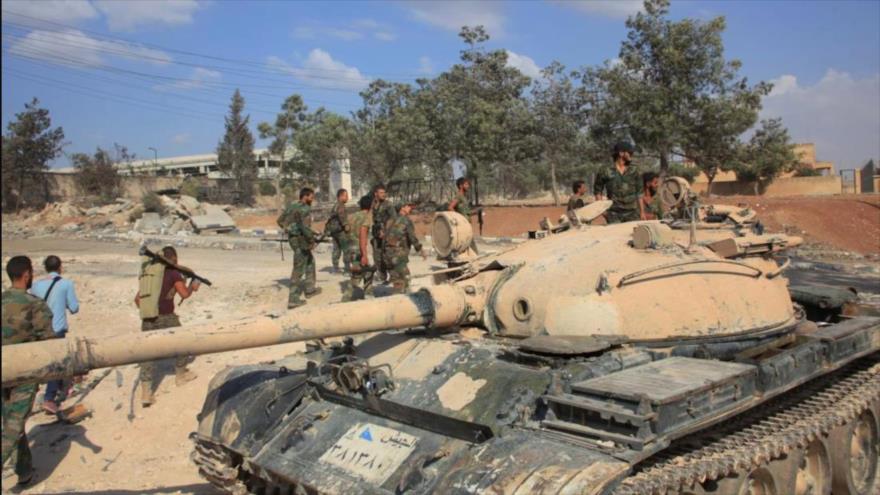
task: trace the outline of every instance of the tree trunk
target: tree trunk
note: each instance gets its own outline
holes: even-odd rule
[[[759,196],[760,194],[759,190],[760,182],[757,178],[754,182],[754,192],[755,196]]]
[[[552,192],[555,206],[560,206],[560,201],[557,182],[556,171],[556,161],[551,159],[550,164],[550,168],[551,180]]]
[[[280,215],[284,209],[283,198],[281,187],[281,181],[285,155],[286,150],[282,152],[280,157],[281,159],[276,177],[276,209],[278,214]]]
[[[716,172],[712,172],[711,174],[706,173],[708,179],[706,195],[711,198],[712,197],[712,193],[711,189],[716,175]]]
[[[660,173],[661,179],[665,178],[668,174],[669,164],[668,154],[664,149],[660,153]]]

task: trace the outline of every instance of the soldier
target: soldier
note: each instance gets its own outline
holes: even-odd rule
[[[585,206],[584,196],[586,192],[585,180],[577,180],[573,182],[572,187],[573,194],[569,199],[566,212],[570,212]]]
[[[26,292],[31,288],[33,277],[33,267],[30,259],[25,256],[14,256],[7,263],[6,270],[13,286],[2,294],[2,346],[49,339],[54,338],[51,311],[44,301]],[[28,485],[35,474],[25,429],[26,418],[30,413],[38,389],[38,384],[27,384],[2,389],[2,464],[4,465],[14,452],[16,456],[14,472],[18,476],[18,486]]]
[[[662,209],[657,192],[659,185],[659,177],[657,173],[650,171],[642,174],[643,192],[639,199],[640,220],[655,220],[662,217]]]
[[[350,280],[343,295],[343,301],[350,301],[361,297],[355,294],[355,290],[363,290],[365,294],[371,292],[372,279],[375,267],[369,265],[368,248],[371,228],[373,221],[371,211],[374,201],[370,195],[362,197],[359,201],[359,211],[349,217],[349,227],[345,239],[346,255],[350,264]]]
[[[612,156],[614,163],[612,167],[600,170],[596,177],[594,191],[598,200],[606,197],[613,201],[612,205],[605,214],[606,219],[609,224],[639,220],[638,198],[640,187],[640,177],[636,168],[630,164],[636,147],[628,141],[621,141],[614,146]]]
[[[457,212],[469,219],[472,212],[469,203],[468,192],[470,188],[470,180],[464,177],[461,177],[456,180],[456,186],[458,190],[456,197],[451,200],[448,206],[448,210]]]
[[[300,297],[304,294],[307,299],[320,293],[321,289],[316,286],[316,271],[314,257],[312,251],[318,240],[316,234],[311,228],[311,206],[314,200],[314,190],[307,187],[300,190],[298,203],[291,203],[277,220],[278,225],[287,232],[289,244],[293,252],[293,267],[290,280],[290,289],[288,303],[288,310],[305,304],[305,300]]]
[[[175,312],[175,297],[179,295],[182,301],[192,296],[200,288],[200,281],[193,279],[188,287],[181,273],[160,263],[152,263],[143,265],[139,282],[140,286],[134,301],[139,310],[142,322],[142,331],[150,331],[178,327],[182,326]],[[141,385],[141,402],[143,407],[149,407],[155,402],[154,391],[155,362],[145,362],[140,364],[139,378]],[[197,375],[186,368],[190,358],[186,356],[181,356],[175,359],[175,384],[180,386],[195,379]],[[162,249],[162,256],[175,265],[179,262],[175,247],[167,246]],[[150,288],[151,280],[155,280],[155,286]]]
[[[384,226],[387,220],[395,214],[393,206],[386,200],[386,188],[381,184],[374,187],[373,191],[372,220],[372,239],[373,253],[378,282],[383,284],[387,279],[387,261],[383,259],[384,246]]]
[[[397,207],[397,215],[387,220],[385,228],[385,253],[383,257],[389,264],[390,281],[393,287],[393,293],[404,293],[408,290],[410,272],[408,268],[409,252],[411,247],[424,258],[426,257],[421,244],[415,234],[413,223],[408,217],[415,203],[405,202]]]
[[[348,226],[346,206],[349,200],[349,192],[345,189],[339,189],[337,192],[337,202],[329,218],[325,224],[324,235],[332,237],[333,242],[332,259],[332,266],[334,274],[339,271],[339,264],[340,256],[343,260],[344,270],[347,274],[350,270],[350,263],[343,244],[346,236],[346,229]]]

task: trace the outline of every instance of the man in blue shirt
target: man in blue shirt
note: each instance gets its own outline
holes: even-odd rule
[[[52,324],[53,330],[57,338],[64,338],[68,330],[67,311],[75,315],[79,310],[79,303],[76,296],[73,282],[61,277],[62,265],[60,258],[54,255],[50,255],[44,261],[45,270],[49,274],[46,278],[33,282],[30,294],[45,300],[51,311],[53,316]],[[58,412],[59,401],[55,401],[58,391],[65,385],[63,380],[48,381],[44,397],[43,408],[46,412],[54,414]]]

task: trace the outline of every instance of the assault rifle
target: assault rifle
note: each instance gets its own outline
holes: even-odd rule
[[[141,256],[146,256],[157,262],[164,264],[167,267],[176,270],[186,277],[197,280],[201,283],[211,287],[212,283],[209,280],[199,275],[189,268],[175,263],[171,261],[162,255],[151,251],[143,244],[138,251]]]
[[[261,241],[275,242],[279,242],[279,247],[281,254],[281,258],[283,262],[284,258],[284,244],[289,241],[289,236],[283,235],[276,238],[272,237],[265,237],[261,238]],[[315,242],[316,244],[324,242],[328,242],[331,237],[325,234],[315,238]]]

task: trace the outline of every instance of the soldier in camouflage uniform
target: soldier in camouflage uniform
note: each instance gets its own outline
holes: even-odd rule
[[[321,289],[316,287],[316,273],[315,262],[312,250],[319,240],[311,227],[311,206],[314,200],[314,190],[307,187],[300,190],[298,203],[291,203],[277,220],[278,225],[287,232],[290,246],[293,252],[293,267],[290,280],[291,285],[289,295],[288,310],[305,304],[305,300],[300,296],[304,295],[308,298],[320,293]]]
[[[568,200],[566,212],[571,212],[585,206],[584,196],[586,192],[586,186],[584,180],[575,180],[572,185],[572,191],[573,193]]]
[[[359,202],[359,211],[348,218],[348,229],[344,238],[347,258],[350,264],[350,279],[343,294],[343,301],[350,301],[362,296],[354,292],[362,290],[366,293],[371,291],[372,278],[375,267],[369,265],[368,250],[369,238],[373,220],[371,213],[373,198],[369,196],[363,196]]]
[[[372,215],[373,219],[372,230],[372,241],[374,261],[378,280],[381,284],[387,280],[387,261],[383,259],[384,247],[384,225],[389,218],[395,215],[394,208],[386,199],[386,191],[385,187],[381,185],[377,185],[373,191],[373,198]]]
[[[448,206],[448,210],[457,212],[469,220],[472,213],[469,203],[468,193],[470,186],[470,180],[464,177],[460,177],[456,181],[458,192],[455,198],[451,200]]]
[[[332,257],[331,256],[333,271],[338,273],[340,257],[343,260],[345,273],[350,271],[350,263],[344,245],[347,234],[346,230],[348,226],[346,206],[349,200],[349,195],[347,189],[339,189],[337,193],[337,202],[329,218],[325,224],[324,235],[332,238],[333,242]]]
[[[657,173],[650,171],[642,174],[643,191],[639,198],[640,220],[656,220],[661,218],[663,214],[659,196],[657,193],[659,186],[659,177]]]
[[[609,198],[614,204],[604,213],[608,224],[626,222],[639,220],[638,196],[641,189],[641,178],[637,168],[631,165],[631,160],[636,148],[631,142],[621,141],[614,146],[612,157],[615,161],[612,167],[603,169],[598,173],[595,181],[594,192],[599,199]]]
[[[408,267],[410,247],[412,248],[425,258],[422,246],[415,234],[412,222],[408,217],[414,205],[413,203],[403,203],[396,208],[398,214],[386,221],[385,232],[385,252],[383,256],[389,264],[389,273],[394,293],[405,293],[409,287],[410,273]]]
[[[27,293],[33,279],[33,270],[31,260],[24,256],[14,256],[7,264],[6,269],[13,286],[2,294],[2,346],[55,338],[52,328],[52,313],[44,301]],[[18,477],[18,485],[25,485],[30,482],[34,474],[31,455],[25,430],[26,419],[30,412],[37,392],[38,384],[27,384],[2,389],[2,462],[3,466],[15,452],[15,472]]]

